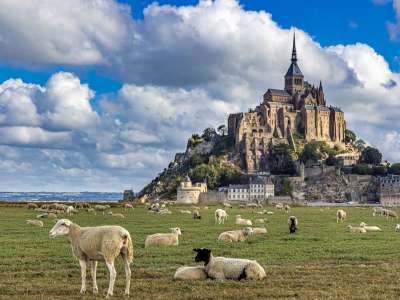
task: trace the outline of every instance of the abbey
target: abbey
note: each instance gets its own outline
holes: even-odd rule
[[[295,148],[293,135],[300,136],[306,141],[324,141],[331,145],[344,142],[345,131],[346,125],[343,112],[338,107],[327,106],[321,81],[317,88],[306,81],[297,63],[296,44],[294,35],[291,63],[284,77],[284,89],[268,89],[263,97],[263,102],[252,111],[232,114],[228,118],[228,134],[234,137],[236,150],[244,156],[247,172],[261,171],[267,168],[267,157],[271,146],[281,143],[288,143]]]

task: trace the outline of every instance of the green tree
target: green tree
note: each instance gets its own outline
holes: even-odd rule
[[[348,143],[352,144],[357,139],[356,134],[352,131],[348,129],[346,129],[345,132],[345,142]]]
[[[376,165],[380,164],[382,160],[382,155],[379,151],[378,149],[368,146],[362,151],[361,158],[361,162],[369,164]]]
[[[372,174],[376,176],[386,176],[388,172],[387,168],[384,166],[380,165],[378,166],[373,166],[372,169]]]
[[[400,175],[400,163],[395,163],[391,165],[388,170],[389,173],[395,175]]]
[[[362,163],[354,165],[352,169],[352,173],[362,175],[371,175],[373,172],[372,168],[367,164],[365,163]]]
[[[192,155],[189,160],[189,166],[192,168],[196,167],[198,165],[203,164],[201,163],[205,162],[203,157],[200,154],[196,153]]]
[[[361,152],[365,149],[365,143],[362,139],[358,139],[355,143],[354,145],[357,150]]]
[[[208,142],[212,140],[216,135],[216,132],[214,128],[209,127],[209,128],[204,129],[202,136],[203,139]]]
[[[192,149],[202,142],[202,138],[197,134],[194,134],[189,138],[187,147],[190,149]]]
[[[218,126],[217,130],[220,135],[222,136],[226,135],[227,131],[226,125],[222,124],[223,125]]]
[[[320,150],[319,152],[319,144],[315,142],[312,142],[305,145],[303,150],[301,154],[300,155],[300,160],[304,163],[308,162],[309,161],[317,161],[323,158],[322,157]]]

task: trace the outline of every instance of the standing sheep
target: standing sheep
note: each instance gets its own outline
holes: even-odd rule
[[[147,236],[145,240],[145,248],[149,247],[150,246],[176,246],[180,243],[179,242],[178,236],[182,234],[180,228],[170,228],[172,232],[173,233],[158,233],[150,235]]]
[[[91,271],[93,282],[93,293],[97,294],[98,290],[96,278],[97,261],[105,261],[110,274],[109,279],[109,286],[107,294],[107,298],[113,295],[113,290],[116,277],[116,272],[114,264],[115,258],[120,255],[123,258],[126,276],[125,295],[129,295],[131,274],[130,265],[133,259],[133,244],[129,232],[121,226],[116,226],[81,227],[67,219],[60,219],[49,232],[49,238],[55,238],[59,236],[67,235],[71,243],[73,255],[78,258],[81,269],[81,278],[82,280],[81,293],[86,293],[86,265],[90,261],[92,270]]]
[[[129,203],[125,203],[123,206],[125,211],[129,210],[127,209],[133,210],[134,210],[134,209],[133,205]]]
[[[216,209],[215,212],[215,223],[221,224],[222,223],[223,225],[226,219],[227,221],[228,215],[225,210],[221,209]]]
[[[241,242],[247,239],[249,237],[248,236],[252,235],[253,231],[251,227],[247,227],[241,230],[227,231],[220,234],[218,238],[218,241],[231,242]]]
[[[337,224],[340,220],[342,222],[346,219],[347,215],[347,214],[344,210],[340,209],[338,209],[336,214]]]
[[[290,209],[290,206],[287,204],[285,204],[284,207],[285,212],[288,213],[289,213]]]
[[[297,229],[298,223],[298,221],[296,217],[295,216],[291,216],[288,218],[289,232],[291,234],[292,234],[296,232],[298,228]]]
[[[392,210],[384,209],[383,211],[383,215],[386,216],[387,220],[390,216],[392,218],[396,218],[397,220],[398,216],[396,212]]]
[[[400,224],[397,224],[395,228],[395,232],[399,232],[400,230]]]
[[[73,206],[68,206],[66,209],[66,213],[70,216],[77,211],[75,209]]]
[[[204,267],[208,277],[215,279],[233,279],[237,280],[246,279],[252,279],[257,280],[265,278],[266,274],[264,269],[257,261],[253,260],[232,258],[220,257],[214,257],[212,254],[210,249],[204,248],[196,248],[192,250],[194,250],[197,254],[195,258],[195,262],[204,262]]]
[[[245,219],[241,218],[241,215],[236,215],[236,219],[235,224],[240,225],[252,226],[252,221],[249,219]]]
[[[192,212],[193,219],[197,220],[195,219],[201,219],[201,216],[199,211],[197,210],[196,210]]]

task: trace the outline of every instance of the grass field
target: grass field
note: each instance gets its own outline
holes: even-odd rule
[[[229,221],[224,225],[214,225],[213,214],[216,207],[201,211],[203,219],[194,221],[189,215],[179,213],[180,207],[172,207],[172,215],[152,215],[142,206],[126,214],[119,208],[112,208],[112,212],[122,212],[128,216],[124,219],[100,215],[95,216],[81,211],[70,219],[82,226],[112,224],[118,224],[129,230],[134,240],[134,260],[132,268],[131,299],[400,299],[400,234],[394,231],[396,221],[372,216],[371,208],[346,208],[348,219],[344,224],[336,224],[335,208],[321,210],[316,207],[294,207],[291,213],[299,218],[299,230],[297,234],[289,236],[287,225],[287,214],[280,211],[268,216],[268,235],[253,237],[242,243],[224,244],[215,240],[221,231],[241,228],[234,224],[233,216],[240,213],[244,217],[255,219],[261,217],[248,209],[231,209]],[[29,227],[24,220],[35,217],[36,213],[23,207],[0,206],[0,299],[100,299],[105,295],[108,285],[108,274],[103,263],[99,263],[98,274],[99,296],[91,296],[91,281],[88,273],[88,292],[83,297],[80,293],[80,271],[78,262],[73,258],[69,243],[64,237],[54,240],[48,239],[48,233],[55,221],[45,220],[44,228]],[[215,281],[179,282],[172,279],[175,270],[182,265],[195,265],[193,247],[207,246],[213,250],[214,255],[255,259],[265,267],[268,277],[262,281]],[[183,234],[177,247],[143,249],[146,234],[169,231],[169,227],[181,227]],[[382,227],[383,233],[352,234],[347,231],[346,224],[358,225],[361,221]],[[117,283],[114,290],[115,299],[123,298],[124,274],[121,261],[117,260]]]

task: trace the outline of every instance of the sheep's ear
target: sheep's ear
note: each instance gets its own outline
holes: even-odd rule
[[[199,252],[201,250],[198,248],[193,248],[194,253],[195,252]]]

